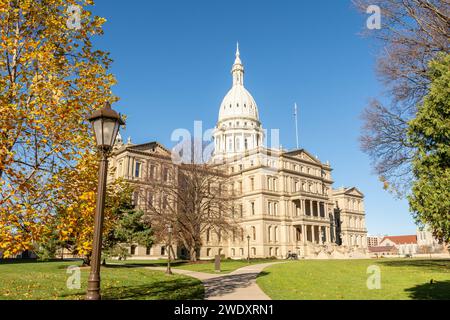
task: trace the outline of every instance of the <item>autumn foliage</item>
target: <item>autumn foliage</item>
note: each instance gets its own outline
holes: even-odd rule
[[[104,19],[93,16],[88,10],[93,1],[55,0],[0,0],[0,218],[0,249],[6,257],[31,248],[51,231],[57,210],[62,210],[61,205],[67,204],[66,213],[59,226],[63,238],[77,232],[76,237],[81,241],[79,251],[89,250],[90,219],[95,205],[93,201],[97,177],[95,169],[96,163],[89,150],[93,150],[93,137],[86,119],[89,114],[107,101],[112,102],[116,100],[110,89],[116,80],[108,71],[111,61],[107,53],[94,49],[91,41],[93,36],[102,34]],[[67,23],[69,5],[81,5],[81,28],[71,28]],[[71,201],[67,201],[71,188],[78,193]],[[80,215],[86,217],[86,222],[80,230]]]

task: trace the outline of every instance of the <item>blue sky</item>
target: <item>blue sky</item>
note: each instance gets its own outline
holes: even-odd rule
[[[232,84],[230,72],[234,57],[236,42],[240,43],[241,55],[246,71],[245,85],[258,103],[262,124],[267,129],[279,128],[281,144],[288,149],[295,148],[295,128],[292,114],[294,101],[300,105],[300,145],[324,161],[330,160],[336,186],[357,186],[366,196],[367,226],[370,234],[404,234],[415,233],[415,226],[408,210],[407,202],[397,200],[382,189],[382,185],[372,171],[368,157],[360,151],[358,139],[361,126],[360,114],[371,97],[380,97],[384,90],[378,81],[375,72],[377,47],[373,40],[359,36],[365,27],[367,16],[361,15],[353,8],[350,1],[338,0],[307,1],[207,0],[178,1],[168,0],[149,1],[145,0],[123,1],[97,0],[93,12],[106,18],[105,35],[95,41],[96,46],[110,52],[114,62],[112,71],[119,81],[113,92],[122,99],[114,107],[128,117],[124,138],[131,136],[135,144],[156,140],[171,148],[175,144],[170,140],[173,129],[184,128],[193,131],[194,121],[202,120],[205,128],[212,128],[217,120],[220,103]]]

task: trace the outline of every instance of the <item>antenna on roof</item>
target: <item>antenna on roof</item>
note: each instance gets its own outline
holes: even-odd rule
[[[298,108],[297,103],[295,103],[294,110],[295,127],[296,131],[296,145],[297,151],[299,148],[299,141],[298,124]]]

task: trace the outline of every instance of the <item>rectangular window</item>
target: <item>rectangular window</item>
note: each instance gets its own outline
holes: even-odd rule
[[[118,167],[117,176],[120,177],[122,176],[123,168],[123,161],[120,161]]]
[[[256,190],[255,189],[255,179],[254,178],[250,178],[251,190],[252,191]]]
[[[321,217],[325,217],[325,206],[323,202],[320,202],[320,215]]]
[[[134,176],[137,178],[141,177],[141,171],[142,163],[138,162],[136,162],[135,165],[135,171]]]
[[[150,165],[149,170],[149,178],[153,180],[154,178],[155,180],[156,173],[155,175],[156,171],[156,167],[154,165]]]
[[[148,206],[152,207],[153,205],[153,193],[150,191],[148,191],[147,196],[147,202]]]
[[[134,191],[132,197],[132,202],[133,206],[138,206],[139,204],[139,191]]]
[[[307,216],[311,216],[311,205],[310,200],[305,200],[305,213]]]
[[[313,201],[312,203],[313,209],[313,216],[316,216],[317,218],[318,214],[318,206],[317,208],[318,203],[317,201]]]
[[[168,182],[169,180],[169,170],[166,168],[164,168],[163,171],[163,180],[164,182]]]

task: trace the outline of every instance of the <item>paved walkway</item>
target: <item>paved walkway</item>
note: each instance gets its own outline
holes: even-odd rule
[[[225,275],[221,274],[211,274],[172,268],[173,273],[185,275],[199,279],[203,284],[205,288],[205,300],[271,300],[259,287],[256,283],[257,276],[267,267],[279,263],[278,261],[274,263],[271,263],[252,265],[238,269]],[[162,271],[166,270],[166,268],[152,267],[148,267],[148,269]]]

